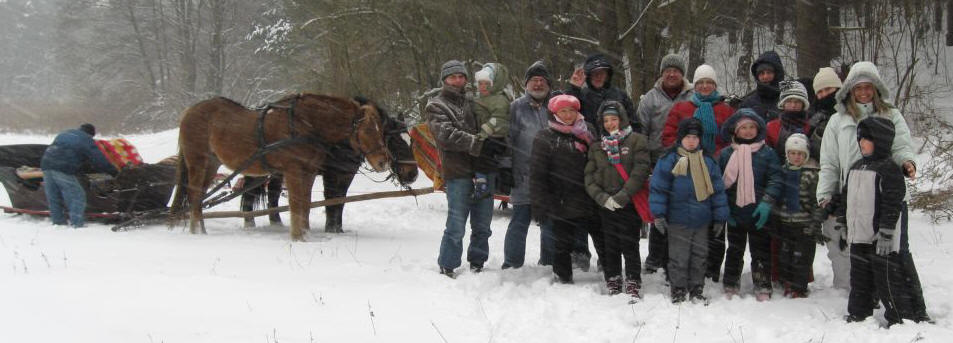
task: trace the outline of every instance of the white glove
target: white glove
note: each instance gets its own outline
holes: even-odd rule
[[[895,230],[891,229],[887,229],[881,228],[879,231],[876,246],[876,253],[882,256],[886,256],[892,253],[896,252],[893,244],[894,234]]]
[[[615,201],[612,197],[609,197],[603,205],[605,208],[611,211],[614,211],[621,208],[623,207]]]

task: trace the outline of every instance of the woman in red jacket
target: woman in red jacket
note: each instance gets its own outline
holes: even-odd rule
[[[730,143],[722,141],[719,135],[717,135],[723,122],[733,114],[735,110],[724,102],[724,98],[717,92],[717,78],[714,70],[711,66],[704,64],[696,68],[693,79],[694,94],[691,100],[675,103],[671,109],[662,133],[662,146],[667,148],[676,143],[678,123],[687,118],[698,118],[704,125],[704,135],[701,140],[702,147],[706,153],[716,157],[718,152]]]

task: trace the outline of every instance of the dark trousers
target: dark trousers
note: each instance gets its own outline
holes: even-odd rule
[[[724,228],[719,235],[708,234],[708,240],[707,270],[704,274],[708,277],[712,277],[713,281],[717,282],[721,274],[721,270],[724,259],[725,261],[726,247],[726,242],[727,228]],[[718,225],[716,222],[711,225]]]
[[[789,286],[790,290],[804,294],[808,291],[807,286],[810,280],[816,248],[816,241],[812,234],[806,234],[804,229],[809,229],[811,224],[807,223],[787,223],[779,222],[777,229],[780,246],[778,256],[780,281]]]
[[[710,225],[705,225],[701,227],[692,227],[676,224],[670,224],[668,232],[669,250],[669,262],[667,271],[672,289],[703,289],[708,253],[708,246]]]
[[[648,255],[645,262],[646,268],[652,270],[656,270],[660,268],[666,268],[668,263],[668,240],[666,235],[657,230],[654,224],[651,224],[649,232]]]
[[[266,205],[268,209],[277,207],[282,189],[283,179],[282,175],[274,175],[264,177],[252,177],[246,176],[244,181],[246,185],[253,183],[262,178],[268,178],[270,179],[258,187],[247,190],[241,197],[241,210],[244,212],[254,211],[259,202],[266,198]],[[269,220],[271,224],[277,225],[281,225],[280,215],[277,213],[269,214]],[[245,217],[245,227],[251,227],[255,226],[255,221],[254,217]]]
[[[770,265],[770,245],[771,237],[769,233],[770,228],[766,226],[760,230],[756,229],[754,223],[742,223],[735,226],[728,226],[727,231],[728,246],[725,260],[724,277],[723,283],[725,287],[739,288],[744,259],[744,253],[746,249],[746,245],[750,245],[752,279],[756,293],[771,292]]]
[[[604,240],[604,253],[601,258],[605,280],[615,277],[622,276],[624,259],[625,280],[635,281],[641,284],[641,259],[639,250],[640,228],[642,223],[633,205],[629,205],[611,212],[603,207],[599,209]]]
[[[872,315],[875,297],[880,299],[885,308],[884,317],[890,323],[899,323],[901,317],[908,318],[913,318],[913,300],[905,282],[901,258],[897,252],[884,256],[876,255],[876,244],[867,244],[855,243],[850,245],[851,269],[850,278],[851,289],[848,301],[848,313],[857,318],[865,318]]]
[[[900,250],[897,257],[903,271],[902,277],[904,286],[906,285],[904,290],[909,298],[911,303],[911,313],[900,313],[905,318],[918,320],[927,317],[925,302],[922,292],[922,288],[916,268],[909,248],[908,217],[908,210],[907,203],[903,202],[900,221],[901,230],[900,243]]]
[[[577,241],[576,232],[582,230],[589,233],[592,237],[593,241],[598,243],[597,247],[601,247],[603,239],[600,228],[596,225],[592,225],[593,219],[589,217],[577,218],[557,218],[553,217],[553,233],[555,237],[555,251],[553,261],[553,270],[560,282],[571,282],[573,279],[572,274],[572,254]],[[597,248],[597,254],[601,256],[601,248]]]

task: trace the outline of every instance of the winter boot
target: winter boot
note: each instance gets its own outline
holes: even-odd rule
[[[684,288],[675,287],[677,288],[672,288],[671,293],[671,300],[673,304],[677,304],[685,301],[687,296],[687,290]]]
[[[848,323],[859,322],[865,321],[866,317],[856,316],[858,315],[853,315],[847,314],[849,315],[844,316],[844,320]]]
[[[456,279],[456,275],[453,269],[448,268],[440,267],[440,274],[444,275],[452,279]]]
[[[639,281],[634,280],[626,280],[625,285],[625,293],[629,295],[633,298],[641,299],[642,297],[640,291],[641,286]]]
[[[690,300],[694,303],[701,303],[707,305],[709,299],[703,295],[703,286],[695,286],[690,290],[689,295]]]
[[[615,276],[610,278],[610,279],[606,281],[606,284],[608,291],[609,296],[619,294],[622,292],[622,276]]]
[[[483,271],[484,267],[482,263],[470,263],[470,271],[473,273],[480,273]]]
[[[765,292],[756,292],[756,299],[758,302],[762,302],[770,300],[771,296],[771,293]]]
[[[730,300],[739,293],[739,291],[738,287],[730,286],[724,286],[723,291],[725,295],[726,299]]]

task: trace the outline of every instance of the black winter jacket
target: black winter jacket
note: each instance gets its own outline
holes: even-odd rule
[[[552,218],[572,219],[587,217],[594,214],[596,204],[588,195],[585,188],[585,168],[588,160],[587,153],[577,150],[574,143],[580,140],[572,135],[559,132],[551,128],[547,128],[538,132],[534,142],[530,170],[530,189],[533,215],[535,219]],[[593,127],[589,125],[589,131],[596,137]]]

